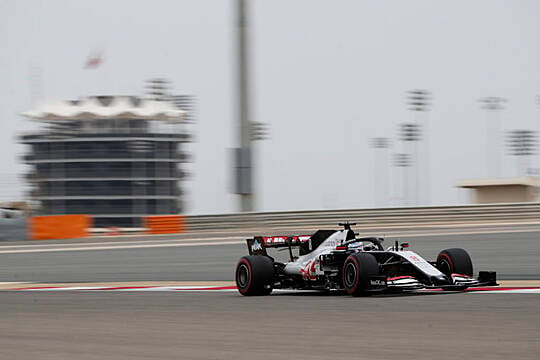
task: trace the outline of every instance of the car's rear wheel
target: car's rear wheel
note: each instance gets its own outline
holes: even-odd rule
[[[344,290],[349,294],[353,296],[365,296],[370,294],[367,290],[368,286],[369,276],[375,275],[379,275],[379,266],[377,260],[372,254],[362,253],[356,253],[349,256],[344,263],[342,271],[343,283]]]
[[[236,284],[239,291],[242,295],[249,296],[269,295],[273,290],[274,270],[273,262],[268,256],[244,256],[239,261],[236,267],[235,276]]]
[[[448,276],[452,274],[458,274],[470,276],[473,276],[473,268],[472,261],[468,253],[464,249],[458,248],[452,248],[450,249],[446,249],[440,252],[437,258],[436,264],[438,269],[443,273]]]

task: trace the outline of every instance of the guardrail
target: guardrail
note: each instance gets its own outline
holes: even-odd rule
[[[540,221],[540,203],[471,205],[461,206],[442,206],[399,208],[362,209],[282,212],[250,213],[219,215],[199,215],[186,217],[188,231],[212,230],[241,229],[257,227],[272,228],[294,227],[299,228],[311,228],[334,227],[339,222],[348,220],[356,222],[358,227],[413,225],[419,225],[429,223],[440,224],[486,222],[521,222]]]

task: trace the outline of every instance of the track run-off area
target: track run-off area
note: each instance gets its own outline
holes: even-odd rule
[[[409,242],[411,249],[431,260],[444,248],[463,247],[471,254],[475,270],[497,270],[500,286],[460,292],[424,291],[395,295],[388,294],[355,299],[337,292],[295,291],[276,290],[268,297],[243,297],[236,291],[233,281],[234,267],[239,258],[247,253],[245,238],[259,233],[201,233],[161,236],[126,236],[77,240],[0,242],[0,359],[50,359],[69,358],[84,359],[278,359],[288,358],[333,359],[457,359],[537,359],[540,352],[540,224],[519,225],[442,227],[367,231],[361,235],[386,235],[388,246],[397,238]]]

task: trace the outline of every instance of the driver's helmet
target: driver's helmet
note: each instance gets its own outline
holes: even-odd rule
[[[364,243],[360,241],[356,242],[354,242],[349,244],[348,247],[348,249],[353,250],[356,252],[363,251],[364,249]]]
[[[363,250],[366,251],[370,251],[377,250],[377,247],[371,242],[366,242],[368,243],[364,243]]]
[[[348,245],[348,248],[354,250],[355,252],[364,251],[369,251],[376,250],[376,248],[374,244],[370,242],[366,242],[358,241],[359,242],[355,242]]]

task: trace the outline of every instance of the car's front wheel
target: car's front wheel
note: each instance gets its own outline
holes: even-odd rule
[[[464,249],[458,248],[452,248],[450,249],[446,249],[440,252],[437,258],[436,264],[438,269],[443,273],[448,276],[452,274],[458,274],[470,276],[473,276],[473,268],[472,261],[468,253]]]
[[[377,260],[372,254],[362,253],[356,253],[349,256],[344,263],[342,271],[343,283],[344,290],[349,294],[353,296],[366,296],[370,294],[367,290],[368,286],[369,277],[375,275],[379,275],[379,266]]]
[[[236,283],[238,290],[242,295],[249,296],[269,295],[272,291],[273,288],[274,272],[273,260],[266,256],[244,256],[239,261],[236,267],[235,276]]]

